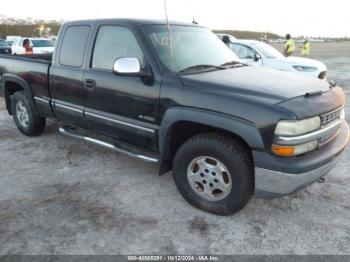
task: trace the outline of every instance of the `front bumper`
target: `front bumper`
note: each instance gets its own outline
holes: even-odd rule
[[[335,165],[338,161],[341,154],[344,150],[349,140],[349,128],[346,122],[343,121],[338,135],[333,141],[321,148],[315,151],[302,156],[291,158],[287,158],[268,156],[267,153],[253,152],[253,154],[255,165],[255,195],[259,197],[268,198],[274,198],[290,194],[314,182],[328,173]]]

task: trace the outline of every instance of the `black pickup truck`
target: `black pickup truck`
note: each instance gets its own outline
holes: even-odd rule
[[[219,215],[227,215],[238,211],[244,207],[252,195],[271,198],[293,193],[323,176],[333,167],[349,141],[349,129],[344,117],[345,95],[340,87],[324,81],[284,72],[258,68],[244,64],[209,30],[198,25],[171,23],[169,27],[163,21],[151,21],[119,19],[68,22],[60,30],[54,53],[50,56],[0,56],[1,92],[6,101],[6,107],[21,132],[29,137],[44,133],[46,117],[56,119],[63,125],[58,129],[61,133],[115,150],[146,161],[158,162],[160,175],[172,169],[176,185],[186,201],[199,208]]]

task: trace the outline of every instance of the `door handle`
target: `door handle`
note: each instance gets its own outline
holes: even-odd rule
[[[88,89],[95,89],[96,87],[96,81],[92,79],[85,79],[83,83],[84,87]]]

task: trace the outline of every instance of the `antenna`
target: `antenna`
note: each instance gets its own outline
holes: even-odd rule
[[[166,0],[164,0],[164,4],[166,19],[166,24],[168,35],[169,52],[169,60],[171,65],[172,63],[173,50],[172,39],[172,34],[170,28],[170,26],[168,18],[168,14],[167,9]]]

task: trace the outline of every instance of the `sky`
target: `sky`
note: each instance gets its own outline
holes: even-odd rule
[[[263,0],[166,0],[169,20],[192,22],[193,15],[199,24],[212,29],[225,29],[259,31],[273,32],[282,35],[289,33],[295,36],[322,36],[337,37],[350,36],[350,24],[349,5],[347,0]],[[96,0],[92,1],[84,0],[30,0],[19,0],[15,1],[1,1],[0,15],[19,18],[31,17],[36,19],[72,20],[94,18],[138,18],[165,19],[164,0]]]

